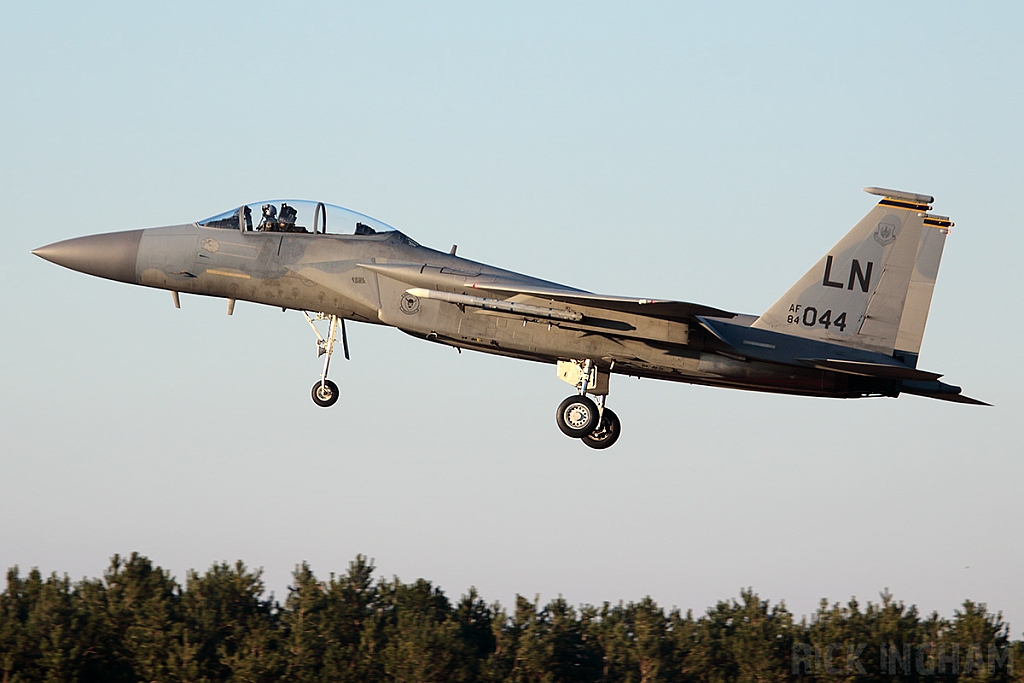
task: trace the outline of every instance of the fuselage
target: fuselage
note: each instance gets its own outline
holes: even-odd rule
[[[397,230],[370,234],[319,234],[231,229],[190,224],[80,238],[44,247],[36,253],[52,261],[96,275],[175,292],[247,301],[281,308],[321,312],[354,321],[391,326],[416,337],[475,351],[549,363],[570,359],[592,358],[602,372],[709,385],[815,396],[848,397],[898,394],[898,384],[891,381],[739,356],[700,325],[577,304],[570,305],[519,294],[510,300],[531,306],[556,307],[581,313],[577,321],[467,306],[409,295],[409,289],[480,296],[470,285],[497,281],[577,292],[571,288],[421,246]],[[752,316],[737,316],[732,322],[750,323]]]
[[[555,365],[557,377],[575,389],[555,410],[560,431],[594,449],[610,448],[621,435],[621,420],[607,405],[611,374],[616,374],[765,392],[840,398],[910,394],[965,404],[988,405],[939,380],[942,375],[916,367],[943,245],[953,221],[930,213],[932,196],[873,187],[865,190],[883,199],[761,316],[748,316],[693,302],[596,294],[458,257],[423,246],[381,221],[339,206],[296,199],[247,204],[194,223],[77,238],[44,246],[32,253],[60,265],[100,277],[171,291],[176,306],[181,293],[227,298],[229,315],[238,300],[302,311],[316,335],[324,368],[309,394],[316,405],[327,408],[339,401],[340,387],[328,377],[337,339],[348,358],[346,320],[394,327],[414,337],[458,348]],[[325,336],[315,321],[329,321]]]

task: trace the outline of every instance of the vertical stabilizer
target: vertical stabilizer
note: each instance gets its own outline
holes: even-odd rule
[[[911,279],[895,343],[894,355],[915,368],[922,342],[945,240],[953,224],[945,216],[928,216],[923,219],[924,223],[914,269]]]
[[[946,217],[928,215],[933,198],[925,195],[871,187],[864,190],[884,198],[781,298],[753,323],[753,327],[895,355],[913,367],[920,347],[945,238],[952,224]]]

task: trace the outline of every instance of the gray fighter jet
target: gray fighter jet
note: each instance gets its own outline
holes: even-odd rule
[[[762,316],[744,315],[690,302],[596,294],[483,264],[423,246],[384,223],[341,207],[307,201],[273,201],[246,205],[195,223],[87,236],[54,243],[32,252],[51,262],[95,276],[172,291],[175,306],[179,306],[179,292],[227,298],[230,315],[236,299],[302,311],[316,335],[319,353],[325,357],[321,376],[312,389],[313,402],[326,408],[337,402],[340,388],[327,376],[337,340],[349,358],[345,320],[388,325],[418,338],[455,347],[557,365],[557,376],[576,390],[556,408],[560,431],[598,449],[610,447],[620,436],[620,419],[606,406],[610,375],[616,374],[777,393],[839,398],[914,395],[968,404],[988,405],[962,395],[960,388],[939,381],[940,375],[916,367],[944,242],[953,224],[947,217],[930,214],[932,196],[871,187],[864,190],[883,199]]]

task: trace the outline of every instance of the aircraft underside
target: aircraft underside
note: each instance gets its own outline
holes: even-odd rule
[[[670,350],[673,363],[660,363],[654,359],[643,361],[638,358],[625,359],[620,358],[613,363],[609,362],[607,371],[599,369],[599,373],[629,377],[677,382],[698,385],[792,395],[838,398],[859,398],[873,396],[897,396],[899,392],[896,382],[779,364],[759,363],[736,359],[706,351],[693,351],[685,347]],[[564,362],[559,354],[541,355],[534,350],[516,348],[483,341],[478,342],[439,335],[428,338],[433,341],[457,348],[517,359],[553,364]],[[677,362],[684,357],[690,362]]]

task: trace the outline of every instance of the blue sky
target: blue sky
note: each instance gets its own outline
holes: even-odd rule
[[[515,593],[593,602],[644,597],[697,611],[748,586],[804,615],[822,598],[874,600],[881,591],[948,615],[966,597],[1005,611],[1018,638],[1024,625],[1021,465],[1021,214],[1024,53],[1019,39],[1024,11],[1015,3],[786,3],[560,3],[347,3],[7,4],[0,12],[6,31],[0,50],[0,197],[4,211],[0,260],[0,472],[0,564],[98,576],[112,553],[139,550],[176,573],[236,557],[265,568],[269,586],[282,597],[294,564],[307,559],[317,572],[343,571],[356,552],[370,555],[384,575],[431,578],[455,596],[474,583],[487,598],[510,602]],[[176,311],[168,294],[90,278],[31,257],[33,247],[77,235],[185,222],[268,197],[314,198],[374,215],[439,250],[457,242],[460,255],[599,292],[684,299],[749,313],[761,313],[873,205],[867,184],[934,194],[936,212],[953,218],[920,363],[995,407],[977,408],[918,399],[815,400],[614,378],[610,402],[625,424],[616,448],[596,453],[560,435],[551,414],[566,392],[550,367],[441,349],[387,329],[351,325],[352,360],[332,369],[344,395],[331,411],[314,408],[307,393],[319,370],[312,336],[299,314],[240,303],[229,319],[223,301],[185,297]]]

